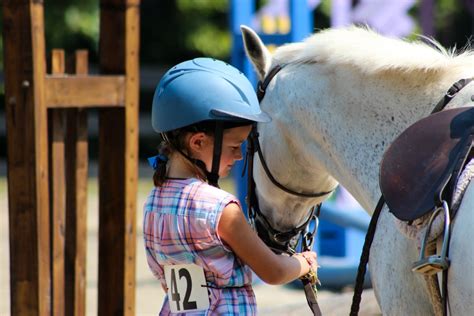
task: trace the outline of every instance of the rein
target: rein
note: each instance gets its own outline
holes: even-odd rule
[[[353,298],[351,307],[350,316],[358,315],[366,270],[369,259],[370,249],[375,233],[377,222],[384,205],[385,205],[385,200],[383,194],[381,196],[371,218],[365,239],[362,251],[355,284]],[[461,79],[453,84],[442,98],[436,105],[430,114],[433,114],[443,110],[447,105],[457,94],[460,91],[471,82],[474,78],[467,78],[465,79]],[[444,315],[446,315],[447,301],[447,283],[445,279],[447,278],[447,271],[443,270],[443,294]]]

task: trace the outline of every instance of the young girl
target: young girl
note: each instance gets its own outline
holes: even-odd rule
[[[198,315],[256,315],[256,302],[252,287],[252,270],[265,282],[272,284],[285,284],[316,269],[316,254],[312,252],[299,253],[290,257],[273,253],[260,239],[247,223],[238,200],[231,194],[218,188],[218,178],[227,175],[235,162],[242,159],[241,145],[247,139],[253,123],[270,121],[269,115],[261,111],[252,86],[243,74],[233,67],[223,62],[206,58],[200,58],[178,64],[166,73],[157,87],[153,101],[152,116],[152,126],[163,138],[159,155],[152,158],[151,162],[155,169],[153,188],[144,207],[144,235],[147,258],[150,268],[167,293],[160,315],[179,313]]]

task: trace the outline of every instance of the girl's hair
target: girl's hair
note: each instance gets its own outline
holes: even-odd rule
[[[208,120],[209,121],[204,121],[165,133],[167,139],[163,139],[158,147],[159,154],[168,157],[175,152],[181,152],[189,156],[189,151],[185,142],[185,138],[188,133],[195,133],[202,132],[209,136],[214,136],[216,121]],[[153,181],[155,186],[161,186],[167,178],[167,161],[159,160],[153,176]],[[230,121],[224,123],[224,129],[227,129],[246,125],[250,125],[254,122],[248,121],[242,121],[238,122]],[[202,170],[197,165],[193,164],[192,166],[194,169],[196,175],[205,180],[206,178]]]

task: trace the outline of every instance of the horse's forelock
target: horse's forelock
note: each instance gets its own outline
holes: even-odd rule
[[[277,49],[273,57],[281,63],[323,63],[330,66],[351,66],[367,74],[374,74],[389,70],[403,72],[413,72],[417,71],[428,72],[444,72],[471,65],[474,67],[474,52],[470,46],[459,50],[455,48],[448,50],[432,39],[425,38],[426,42],[418,41],[411,42],[401,39],[386,37],[366,28],[351,26],[346,28],[328,29],[312,35],[302,42],[285,45]]]

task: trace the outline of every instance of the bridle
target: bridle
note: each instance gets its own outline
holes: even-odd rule
[[[273,175],[269,168],[263,155],[259,140],[259,135],[256,124],[252,128],[248,139],[246,161],[248,165],[247,200],[249,221],[260,237],[272,250],[278,253],[282,253],[295,254],[300,236],[302,241],[302,249],[306,251],[311,249],[317,227],[317,219],[320,212],[321,204],[311,207],[309,216],[304,223],[299,226],[288,231],[283,232],[274,228],[260,210],[256,193],[256,186],[253,177],[253,163],[256,152],[266,175],[273,184],[281,190],[291,195],[304,198],[310,198],[321,197],[332,193],[334,189],[330,191],[313,193],[299,192],[295,191],[280,183]],[[263,80],[258,82],[257,95],[259,102],[264,98],[267,86],[283,66],[276,65]],[[315,221],[314,227],[310,232],[310,222]]]
[[[269,247],[276,253],[286,253],[291,255],[296,253],[299,240],[301,236],[301,251],[307,251],[311,250],[318,224],[318,218],[320,211],[321,203],[311,207],[309,216],[303,224],[289,231],[282,232],[274,228],[260,210],[256,193],[256,186],[253,177],[253,164],[255,152],[257,152],[258,156],[266,175],[275,186],[286,193],[303,198],[310,198],[321,197],[332,193],[334,189],[330,191],[313,193],[298,192],[287,187],[275,179],[270,170],[263,156],[259,140],[259,136],[256,124],[254,125],[248,139],[246,161],[248,164],[248,191],[247,195],[248,215],[249,221],[259,236],[265,243]],[[316,284],[305,276],[301,278],[307,302],[309,307],[314,315],[321,315],[321,311],[317,302],[316,292],[315,288]],[[260,103],[265,95],[266,88],[275,75],[284,67],[277,64],[264,79],[258,83],[257,96]],[[313,229],[310,230],[312,220],[314,223]]]

